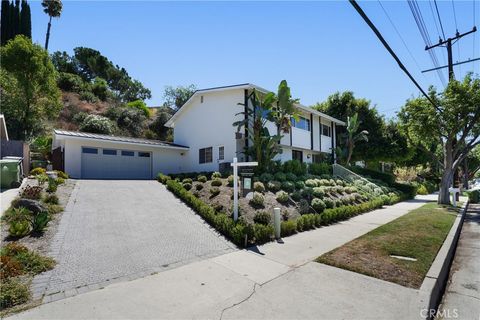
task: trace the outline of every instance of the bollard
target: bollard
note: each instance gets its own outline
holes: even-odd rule
[[[280,239],[281,235],[281,219],[280,208],[274,208],[274,223],[275,233],[275,237],[277,240]]]

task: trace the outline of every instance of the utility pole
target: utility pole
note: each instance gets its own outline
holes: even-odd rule
[[[453,66],[459,64],[467,63],[472,62],[479,59],[468,60],[454,64],[453,62],[452,45],[458,41],[463,37],[469,34],[476,32],[477,29],[475,25],[472,30],[461,34],[457,30],[455,36],[444,40],[440,38],[438,43],[434,45],[430,46],[426,46],[425,49],[427,51],[437,47],[446,47],[448,56],[448,65],[428,70],[423,71],[421,72],[426,72],[448,67],[449,82],[455,79]],[[458,169],[454,171],[453,183],[453,187],[458,187],[457,183],[458,177]],[[467,167],[465,158],[464,168],[468,168]],[[454,146],[456,143],[456,138],[453,142]],[[460,195],[457,193],[457,201]],[[467,185],[468,187],[468,180]]]

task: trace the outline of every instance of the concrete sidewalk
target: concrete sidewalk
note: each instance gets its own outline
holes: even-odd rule
[[[402,319],[414,317],[418,291],[355,273],[311,262],[315,258],[383,224],[393,220],[422,205],[429,200],[435,200],[431,195],[367,213],[337,224],[286,238],[283,243],[269,243],[258,247],[237,251],[163,272],[159,274],[128,282],[113,284],[103,289],[42,305],[34,309],[12,316],[11,319],[141,319],[215,318],[219,319],[262,318],[266,319],[293,318],[320,318],[339,319],[352,318],[385,319]]]
[[[470,204],[465,219],[461,233],[454,260],[451,267],[449,282],[444,294],[443,301],[439,308],[440,312],[445,311],[445,316],[451,316],[456,313],[459,319],[480,319],[480,204]]]

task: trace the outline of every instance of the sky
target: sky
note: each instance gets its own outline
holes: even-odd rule
[[[323,101],[330,95],[338,91],[353,91],[357,97],[368,98],[386,118],[394,117],[408,98],[417,96],[420,92],[401,70],[361,17],[347,1],[275,2],[262,2],[246,1],[240,2],[86,1],[65,1],[61,18],[53,19],[49,48],[49,52],[62,51],[72,54],[75,47],[82,46],[94,48],[127,71],[152,91],[152,99],[148,101],[149,105],[162,105],[164,87],[194,84],[199,88],[204,88],[244,83],[253,83],[275,92],[280,81],[286,78],[294,97],[307,106]],[[382,1],[359,1],[360,5],[379,30],[407,68],[426,91],[431,84],[440,89],[444,87],[436,72],[421,73],[421,70],[432,68],[433,64],[409,7],[406,1]],[[460,33],[472,30],[474,23],[474,1],[437,1],[444,32],[447,37],[455,35],[457,26]],[[480,56],[480,31],[462,38],[453,48],[453,62]],[[40,1],[31,1],[33,41],[43,45],[49,16],[43,13]],[[418,1],[432,43],[437,42],[441,28],[432,1]],[[455,76],[462,79],[467,72],[480,73],[480,61],[455,67]],[[440,65],[445,65],[447,61],[445,48],[434,49]],[[480,23],[480,1],[476,0],[475,7],[477,28]],[[443,69],[443,76],[448,80],[447,71]]]

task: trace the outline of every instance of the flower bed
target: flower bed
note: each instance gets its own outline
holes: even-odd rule
[[[240,219],[236,222],[232,219],[233,180],[231,176],[222,178],[219,173],[214,173],[208,178],[204,173],[195,177],[193,174],[173,178],[160,173],[158,177],[159,182],[166,184],[168,189],[199,214],[218,231],[238,245],[260,244],[273,239],[274,231],[271,221],[273,208],[277,207],[281,209],[283,220],[281,224],[281,233],[282,237],[330,224],[339,221],[344,220],[356,215],[398,202],[405,197],[402,193],[387,187],[379,187],[370,183],[363,183],[349,184],[342,180],[334,179],[328,175],[319,176],[307,175],[298,177],[287,173],[280,172],[274,175],[264,174],[254,181],[254,191],[250,198],[239,197]]]

